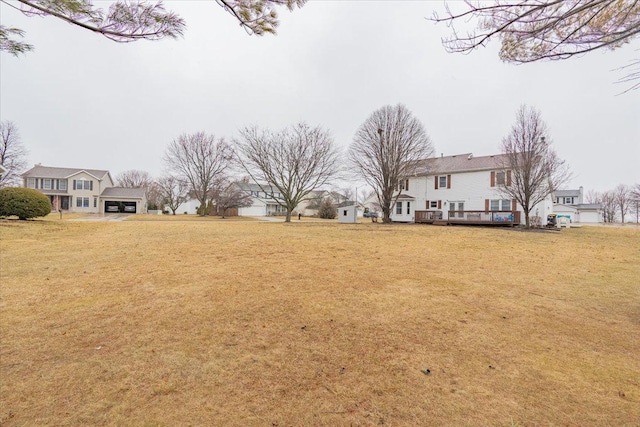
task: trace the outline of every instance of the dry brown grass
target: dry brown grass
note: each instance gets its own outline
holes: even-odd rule
[[[347,225],[305,222],[291,224],[235,221],[86,223],[58,221],[0,222],[0,334],[0,424],[10,426],[53,425],[223,425],[227,426],[470,425],[537,426],[638,425],[640,418],[640,229],[573,228],[559,233],[529,233],[498,229],[369,224]]]

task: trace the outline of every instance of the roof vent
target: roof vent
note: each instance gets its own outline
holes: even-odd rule
[[[468,157],[468,161],[469,160],[473,158],[473,153],[470,153]]]

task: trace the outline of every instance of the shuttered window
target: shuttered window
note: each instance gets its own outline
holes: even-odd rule
[[[441,188],[449,188],[448,183],[447,176],[440,176],[439,178],[439,182],[438,186]]]

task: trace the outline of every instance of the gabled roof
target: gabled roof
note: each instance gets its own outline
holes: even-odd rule
[[[143,199],[145,196],[145,188],[136,188],[114,187],[108,187],[102,192],[101,197],[120,198],[139,199]]]
[[[559,197],[579,197],[581,193],[581,190],[577,189],[578,190],[556,190],[553,192],[554,196]]]
[[[267,184],[263,184],[259,185],[255,183],[250,183],[241,181],[236,183],[241,189],[248,192],[255,191],[265,191],[269,193],[276,193],[280,191],[275,187],[271,186]]]
[[[465,153],[456,155],[436,157],[422,160],[418,162],[416,174],[421,176],[430,175],[443,174],[489,170],[502,169],[507,162],[507,156],[503,154],[476,157],[471,153]]]
[[[403,193],[397,197],[398,202],[399,201],[407,200],[408,201],[415,200],[415,198],[413,196]]]
[[[577,209],[582,210],[602,210],[604,206],[600,203],[582,203],[584,204],[580,204],[574,205]]]
[[[62,179],[69,178],[80,173],[85,172],[90,175],[99,180],[104,179],[108,174],[110,178],[109,172],[105,170],[68,168],[50,167],[40,165],[36,165],[32,168],[21,175],[24,177],[43,178],[53,178]]]

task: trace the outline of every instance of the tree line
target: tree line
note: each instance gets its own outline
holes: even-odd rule
[[[624,223],[630,219],[634,222],[640,223],[640,184],[628,185],[624,184],[620,184],[613,189],[600,192],[596,191],[589,191],[585,196],[585,203],[602,204],[603,220],[606,223],[613,223],[617,222]]]
[[[434,146],[423,125],[405,105],[384,106],[372,113],[358,128],[345,156],[341,153],[327,129],[302,122],[278,131],[251,127],[240,129],[238,137],[231,140],[201,132],[180,135],[170,142],[163,155],[165,169],[160,178],[154,179],[146,172],[137,170],[125,171],[117,176],[116,186],[145,188],[150,208],[169,208],[174,214],[179,206],[190,198],[198,199],[200,215],[219,214],[224,216],[226,209],[246,207],[252,204],[251,195],[236,184],[242,175],[245,183],[253,182],[264,196],[284,208],[287,223],[291,220],[292,213],[301,202],[310,199],[313,192],[340,178],[361,178],[370,186],[381,210],[383,222],[391,222],[392,209],[403,192],[402,181],[416,174],[423,160],[433,156]],[[510,183],[500,187],[500,192],[507,198],[516,200],[523,208],[527,227],[532,209],[568,181],[571,175],[565,161],[559,158],[553,148],[547,125],[537,109],[524,105],[517,110],[515,123],[502,142],[502,160],[498,168],[510,171]],[[0,160],[7,170],[0,175],[0,186],[20,184],[19,170],[24,167],[25,151],[14,123],[2,122],[1,133]],[[640,191],[637,183],[633,188],[622,185],[609,192],[589,194],[588,201],[603,204],[605,222],[624,221],[635,202],[636,218]]]

